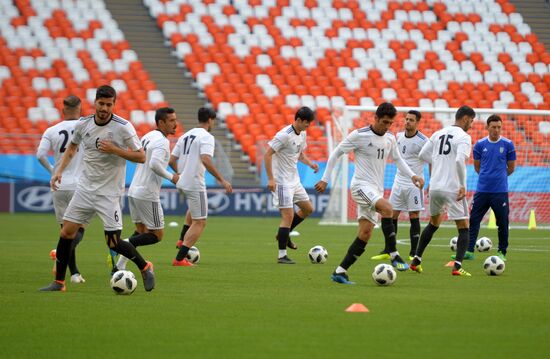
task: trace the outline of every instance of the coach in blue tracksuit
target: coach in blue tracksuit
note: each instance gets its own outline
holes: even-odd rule
[[[489,208],[494,211],[498,228],[498,254],[505,262],[508,244],[509,218],[508,183],[507,177],[514,172],[516,156],[515,148],[512,141],[500,135],[502,128],[502,119],[497,115],[491,115],[487,120],[487,128],[489,135],[476,143],[473,150],[475,171],[479,174],[477,189],[473,199],[470,220],[470,240],[467,255],[472,259],[476,240],[479,232],[481,220]]]

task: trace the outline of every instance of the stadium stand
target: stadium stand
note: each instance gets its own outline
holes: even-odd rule
[[[154,128],[154,108],[167,105],[163,96],[149,76],[102,1],[88,0],[71,1],[27,0],[10,1],[0,0],[0,114],[0,153],[33,154],[42,131],[60,120],[59,110],[63,98],[70,94],[75,94],[83,100],[83,114],[92,112],[96,87],[105,83],[112,85],[118,92],[116,113],[132,121],[140,136]],[[178,133],[183,131],[180,125]]]
[[[254,163],[257,156],[257,142],[267,140],[281,127],[290,121],[297,106],[306,105],[316,109],[320,124],[307,131],[311,141],[307,154],[314,160],[323,160],[327,157],[323,124],[331,118],[331,112],[345,105],[372,105],[388,100],[399,106],[454,107],[467,104],[475,108],[550,109],[550,55],[512,4],[506,0],[466,1],[327,1],[249,0],[187,1],[143,0],[175,51],[193,75],[197,85],[221,115],[235,138]],[[503,131],[520,147],[538,145],[548,141],[546,119],[530,116],[509,116]],[[429,134],[451,121],[450,115],[427,115],[423,118],[421,129]],[[471,132],[474,141],[486,134],[482,121],[476,122]],[[355,126],[363,126],[370,116],[356,119]],[[534,155],[529,164],[542,165]],[[527,158],[520,157],[518,164],[524,164]],[[543,153],[540,158],[549,158],[548,153]]]

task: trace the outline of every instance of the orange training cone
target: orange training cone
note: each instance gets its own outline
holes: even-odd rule
[[[369,312],[368,308],[364,305],[361,303],[354,303],[344,310],[347,312]]]
[[[445,264],[445,267],[453,267],[455,263],[455,261],[453,260]]]

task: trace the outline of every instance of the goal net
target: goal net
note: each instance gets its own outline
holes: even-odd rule
[[[487,136],[486,119],[492,114],[498,114],[503,120],[502,136],[510,139],[514,142],[517,158],[515,171],[508,179],[509,187],[510,221],[514,227],[527,228],[534,215],[538,227],[550,227],[550,145],[550,111],[505,109],[485,108],[487,109],[476,109],[476,119],[468,132],[472,137],[472,145],[482,138]],[[330,200],[319,224],[355,224],[357,220],[357,207],[350,194],[349,185],[354,169],[353,153],[349,156],[343,155],[333,173],[333,177],[330,182]],[[347,106],[342,110],[333,111],[333,122],[327,124],[328,149],[330,153],[347,134],[353,130],[372,124],[377,106]],[[397,107],[398,114],[390,131],[396,133],[404,130],[404,118],[407,111],[414,109],[423,113],[418,129],[428,136],[439,129],[453,124],[456,108],[437,108]],[[477,185],[478,176],[473,167],[473,157],[471,157],[467,166],[468,172],[467,182],[468,200],[470,204]],[[397,169],[390,159],[386,167],[384,183],[384,197],[388,199]],[[421,215],[422,220],[430,219],[426,201],[424,211]],[[426,187],[429,183],[428,165],[425,169]],[[401,213],[403,219],[407,218],[407,213]],[[489,211],[484,220],[488,221]]]

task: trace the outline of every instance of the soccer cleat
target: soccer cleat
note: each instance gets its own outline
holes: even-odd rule
[[[397,270],[402,271],[406,271],[409,267],[409,266],[398,254],[391,262],[392,266],[396,268]]]
[[[377,255],[373,256],[369,259],[374,260],[386,260],[391,259],[390,254],[384,251],[382,251]]]
[[[408,258],[410,262],[411,261],[414,259],[414,255],[409,254]]]
[[[295,264],[295,262],[287,256],[283,256],[285,257],[278,258],[277,263],[280,264]]]
[[[348,275],[345,273],[338,273],[334,272],[331,276],[331,280],[337,283],[344,284],[355,284],[355,282],[350,281]]]
[[[506,255],[504,254],[500,251],[499,252],[498,250],[497,255],[501,260],[505,262],[507,261],[506,259]]]
[[[142,271],[141,269],[141,274],[143,279],[145,291],[151,291],[155,286],[155,281],[154,268],[152,263],[148,261],[146,266]]]
[[[189,261],[185,258],[180,261],[176,260],[178,259],[173,259],[172,264],[172,266],[181,266],[190,267],[195,265]]]
[[[411,270],[416,272],[420,274],[423,270],[421,264],[415,265],[412,264],[412,262],[409,266],[409,267]]]
[[[464,268],[461,268],[457,269],[453,269],[452,274],[454,276],[471,276],[471,274],[463,269]]]
[[[464,256],[464,260],[471,260],[475,259],[474,253],[469,251],[466,251]],[[456,259],[456,255],[453,255],[452,254],[451,259],[455,260]]]
[[[180,249],[183,245],[183,240],[178,240],[176,246],[177,249]]]
[[[70,280],[71,282],[76,284],[81,283],[85,283],[85,279],[82,277],[80,273],[76,273],[72,275],[71,276]]]
[[[54,281],[49,285],[38,290],[41,291],[60,291],[65,292],[66,290],[66,288],[64,282],[55,280],[57,281]]]
[[[111,274],[119,270],[116,267],[117,257],[118,253],[115,251],[111,249],[109,249],[109,253],[107,257],[107,265],[111,270]]]

